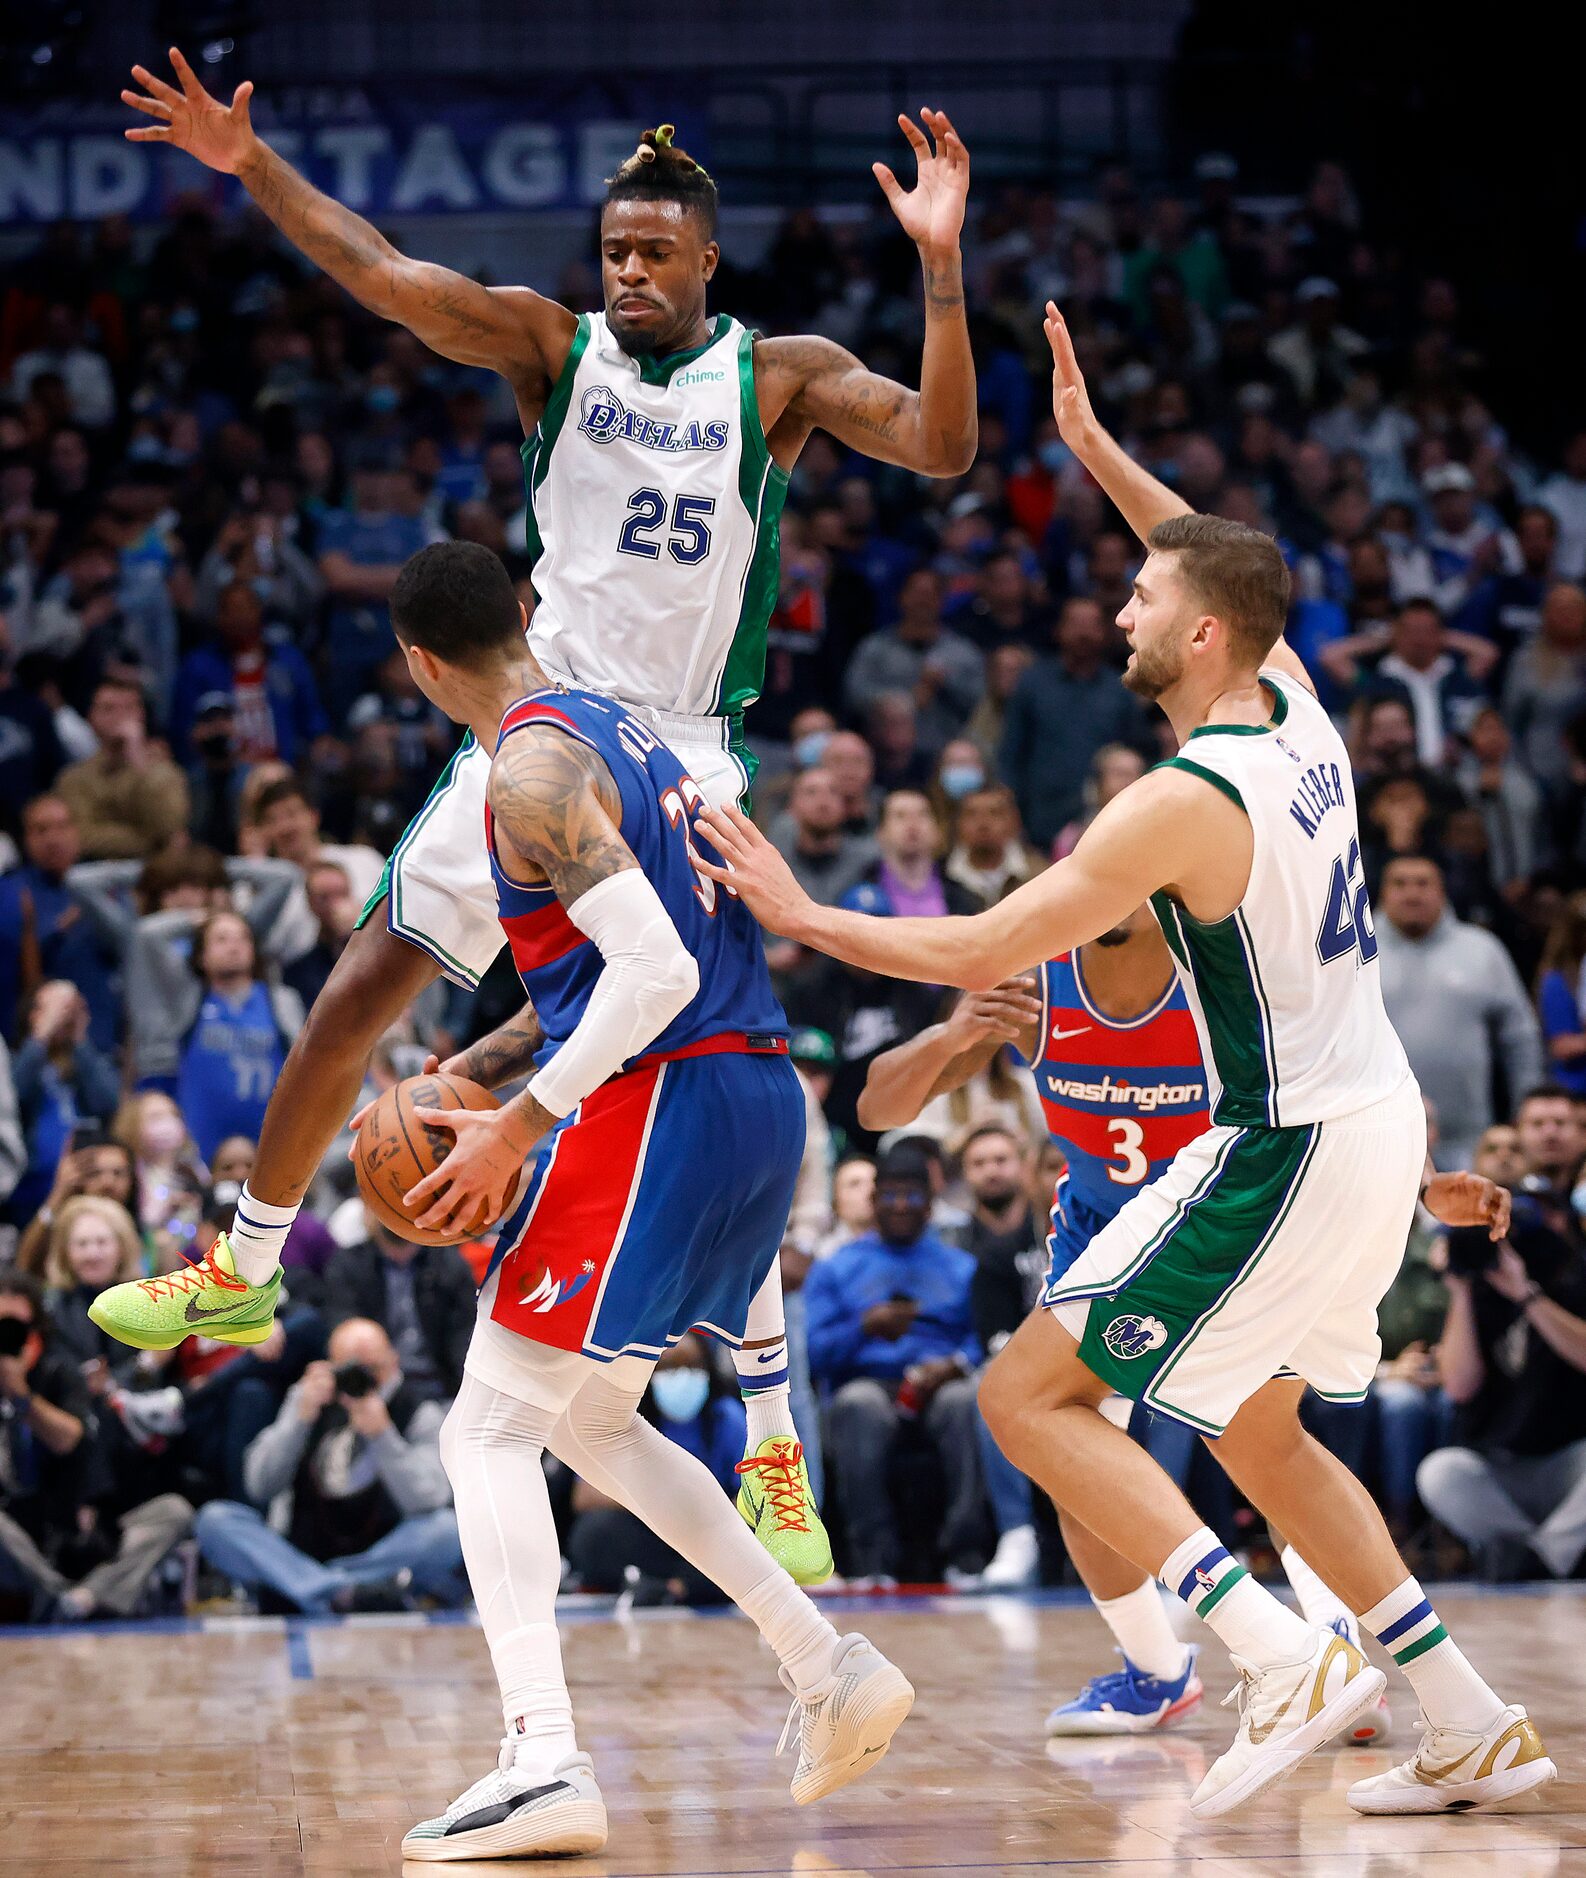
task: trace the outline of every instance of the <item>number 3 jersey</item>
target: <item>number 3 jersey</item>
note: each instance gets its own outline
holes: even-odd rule
[[[1362,871],[1355,799],[1347,751],[1329,717],[1311,693],[1286,675],[1261,674],[1274,702],[1266,726],[1202,725],[1166,765],[1192,774],[1233,801],[1249,818],[1253,836],[1253,864],[1242,902],[1229,917],[1211,924],[1197,920],[1164,892],[1150,902],[1172,952],[1201,1043],[1215,1123],[1247,1128],[1303,1126],[1351,1115],[1388,1097],[1410,1076],[1407,1058],[1383,1006],[1374,927]]]
[[[552,673],[626,703],[686,715],[737,715],[758,696],[763,681],[767,628],[778,584],[779,520],[789,479],[771,459],[754,396],[753,333],[719,314],[703,347],[661,358],[633,358],[618,345],[601,314],[585,314],[534,435],[522,446],[528,500],[526,530],[538,603],[530,628],[530,646]]]
[[[1207,1079],[1201,1061],[1194,1022],[1181,986],[1173,978],[1152,1008],[1128,1020],[1105,1017],[1088,998],[1078,953],[1066,953],[1040,967],[1041,1043],[1032,1067],[1050,1132],[1067,1156],[1068,1168],[1058,1187],[1054,1207],[1054,1257],[1066,1248],[1065,1263],[1147,1183],[1159,1177],[1180,1149],[1203,1132],[1209,1124]]]
[[[497,748],[525,728],[549,726],[600,754],[621,796],[620,832],[700,969],[698,994],[649,1045],[646,1056],[672,1054],[719,1038],[732,1048],[785,1052],[786,1019],[770,983],[758,924],[737,897],[695,871],[696,840],[716,859],[693,819],[705,800],[677,756],[644,725],[611,700],[560,688],[531,694],[510,707],[503,719]],[[573,924],[551,886],[517,883],[504,872],[497,857],[492,812],[486,802],[486,838],[502,927],[524,987],[547,1038],[537,1063],[542,1067],[573,1032],[605,965],[599,949]]]

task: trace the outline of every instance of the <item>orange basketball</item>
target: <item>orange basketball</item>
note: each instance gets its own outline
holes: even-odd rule
[[[369,1211],[390,1231],[411,1242],[423,1244],[455,1244],[472,1237],[493,1222],[481,1218],[461,1232],[424,1231],[414,1225],[403,1204],[403,1195],[444,1161],[455,1140],[451,1133],[414,1119],[413,1110],[462,1108],[480,1110],[500,1107],[495,1095],[468,1079],[439,1073],[409,1078],[386,1091],[371,1108],[360,1128],[355,1143],[354,1164],[360,1193]]]

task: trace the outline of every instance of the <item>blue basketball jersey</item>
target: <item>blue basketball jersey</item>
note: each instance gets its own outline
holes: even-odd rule
[[[719,1037],[742,1034],[770,1049],[787,1036],[787,1021],[771,985],[758,924],[736,895],[695,870],[696,843],[710,844],[694,820],[706,800],[675,754],[638,720],[613,701],[584,691],[554,688],[532,694],[512,705],[503,718],[498,744],[530,725],[549,725],[598,752],[621,793],[620,832],[699,966],[700,985],[695,997],[653,1042],[646,1055],[666,1055]],[[486,805],[486,836],[501,922],[525,991],[532,1000],[547,1041],[537,1061],[542,1067],[573,1033],[604,966],[599,949],[573,924],[549,884],[527,886],[506,876],[496,852],[492,817]]]

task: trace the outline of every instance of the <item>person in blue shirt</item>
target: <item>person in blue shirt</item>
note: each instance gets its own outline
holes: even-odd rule
[[[337,673],[342,712],[367,688],[375,670],[388,655],[392,640],[387,601],[402,565],[429,542],[429,532],[420,516],[403,510],[402,494],[413,495],[409,472],[365,464],[353,470],[353,509],[332,511],[323,516],[319,533],[320,568],[330,600],[327,650],[331,669]]]
[[[182,1043],[177,1078],[176,1097],[201,1158],[207,1162],[222,1141],[235,1134],[258,1138],[269,1097],[284,1063],[288,1044],[303,1022],[302,1006],[294,993],[265,983],[259,976],[257,942],[243,915],[223,910],[212,914],[200,928],[193,950],[193,967],[203,986],[198,1011]]]
[[[635,1606],[666,1604],[715,1605],[729,1602],[724,1593],[658,1538],[631,1513],[582,1479],[575,1481],[572,1498],[573,1523],[567,1535],[566,1553],[586,1590],[612,1591],[630,1587]],[[663,1434],[706,1465],[729,1497],[739,1492],[738,1464],[746,1442],[746,1412],[735,1384],[724,1375],[699,1336],[691,1332],[659,1358],[639,1410]]]
[[[230,698],[233,740],[246,760],[257,761],[275,757],[293,767],[305,760],[314,741],[329,729],[308,660],[294,644],[266,642],[263,603],[251,582],[236,580],[222,590],[217,603],[214,640],[198,646],[183,659],[177,675],[170,718],[171,739],[179,762],[193,761],[192,733],[202,706],[213,706],[217,698]]]
[[[809,1364],[814,1382],[828,1398],[827,1459],[833,1465],[848,1541],[850,1578],[877,1582],[893,1575],[899,1538],[888,1492],[888,1461],[903,1422],[913,1418],[938,1455],[946,1478],[948,1505],[939,1545],[950,1563],[959,1563],[977,1543],[983,1516],[983,1489],[978,1460],[974,1370],[982,1354],[973,1327],[969,1295],[977,1261],[930,1230],[930,1170],[917,1148],[901,1143],[877,1167],[874,1228],[815,1265],[805,1285]]]
[[[0,1037],[13,1042],[20,1036],[25,994],[41,979],[66,979],[76,985],[88,1003],[91,1039],[99,1050],[114,1051],[121,1022],[115,969],[66,876],[81,856],[81,839],[71,807],[57,795],[43,795],[24,805],[21,818],[23,863],[0,878]]]
[[[10,1218],[21,1226],[30,1221],[52,1190],[61,1158],[70,1150],[79,1127],[109,1124],[120,1100],[120,1080],[113,1060],[88,1042],[89,1012],[81,992],[67,980],[52,980],[41,984],[30,1002],[26,1040],[15,1053],[12,1065],[19,1119],[27,1146],[27,1167],[7,1203]]]
[[[1586,945],[1586,893],[1576,892],[1563,903],[1549,930],[1538,972],[1537,999],[1551,1078],[1578,1099],[1586,1095],[1586,1017],[1583,1013],[1581,994]]]

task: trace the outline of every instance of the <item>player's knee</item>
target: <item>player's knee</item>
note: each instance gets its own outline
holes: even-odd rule
[[[984,1369],[979,1380],[977,1398],[981,1415],[1001,1451],[1011,1460],[1015,1459],[1026,1435],[1029,1399],[1013,1372],[1014,1367],[998,1356]]]

